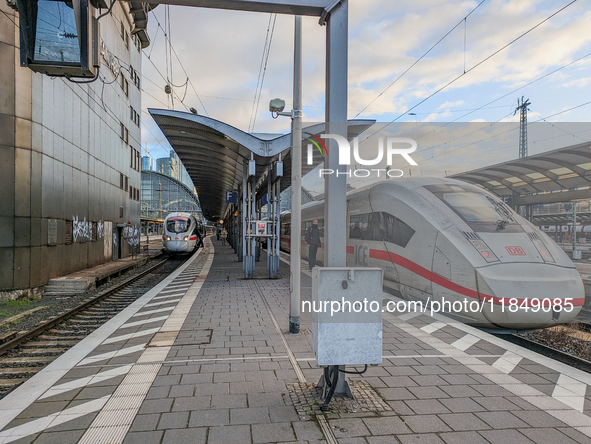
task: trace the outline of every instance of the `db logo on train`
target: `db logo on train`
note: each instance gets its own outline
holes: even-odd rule
[[[522,247],[516,246],[506,246],[505,248],[510,255],[526,255],[526,253],[523,249]]]

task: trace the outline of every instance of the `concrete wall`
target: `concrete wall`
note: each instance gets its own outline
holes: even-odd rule
[[[121,35],[121,22],[129,33],[130,21],[118,2],[111,15],[100,20],[102,38],[106,50],[101,58],[100,79],[93,83],[82,85],[36,73],[20,66],[18,14],[0,0],[0,7],[7,15],[0,13],[0,157],[0,292],[43,286],[51,278],[112,260],[106,248],[112,241],[105,238],[105,226],[125,226],[122,252],[123,256],[130,254],[130,245],[139,242],[140,204],[120,187],[120,175],[128,176],[128,185],[140,190],[140,165],[135,169],[130,166],[132,149],[141,151],[140,128],[131,118],[130,106],[141,113],[141,94],[130,75],[129,66],[141,73],[141,54],[130,36],[128,49]],[[48,226],[57,225],[57,243],[49,246]],[[119,76],[108,67],[104,60],[117,61],[121,67]],[[125,95],[120,85],[121,73],[128,80],[129,98]],[[73,229],[72,243],[65,243],[66,227],[70,222]],[[120,136],[122,123],[129,129],[129,142],[125,143]]]

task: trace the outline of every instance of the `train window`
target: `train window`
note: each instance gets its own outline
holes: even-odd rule
[[[369,214],[360,214],[356,215],[351,215],[349,223],[349,239],[360,239],[365,238],[364,233],[367,231]]]
[[[411,227],[399,219],[388,213],[382,212],[369,213],[350,216],[349,225],[349,238],[374,241],[387,241],[398,245],[405,248],[415,232]]]
[[[405,248],[415,232],[413,229],[401,220],[388,213],[381,212],[380,229],[383,230],[383,237],[385,241],[390,242]]]
[[[324,219],[318,219],[319,236],[322,237],[324,237]]]
[[[172,217],[167,220],[166,224],[166,228],[168,232],[175,233],[181,233],[187,231],[190,226],[190,220],[185,217]]]
[[[500,220],[507,219],[507,216],[498,205],[482,194],[470,192],[457,192],[455,193],[446,193],[442,196],[444,201],[455,210],[468,222],[496,222]]]

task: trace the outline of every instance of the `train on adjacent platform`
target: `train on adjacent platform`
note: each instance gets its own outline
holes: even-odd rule
[[[468,183],[446,178],[407,178],[380,182],[347,193],[347,266],[381,267],[384,271],[384,287],[392,293],[408,300],[442,308],[445,313],[463,322],[497,332],[536,329],[570,321],[578,314],[586,299],[582,280],[573,263],[562,249],[544,233],[522,217],[491,193]],[[313,221],[318,220],[322,242],[324,233],[324,202],[314,202],[302,206],[302,256],[307,258],[308,248],[303,239]],[[285,213],[281,222],[281,247],[288,252],[291,242],[290,213]],[[321,264],[324,256],[322,243],[316,260]]]
[[[196,250],[199,240],[198,231],[202,230],[201,224],[197,220],[193,214],[182,212],[168,214],[165,219],[163,229],[163,250],[168,254],[190,253]]]

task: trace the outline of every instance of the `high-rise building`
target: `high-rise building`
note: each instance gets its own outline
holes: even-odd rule
[[[152,171],[152,158],[148,156],[143,156],[142,159],[142,170]]]

